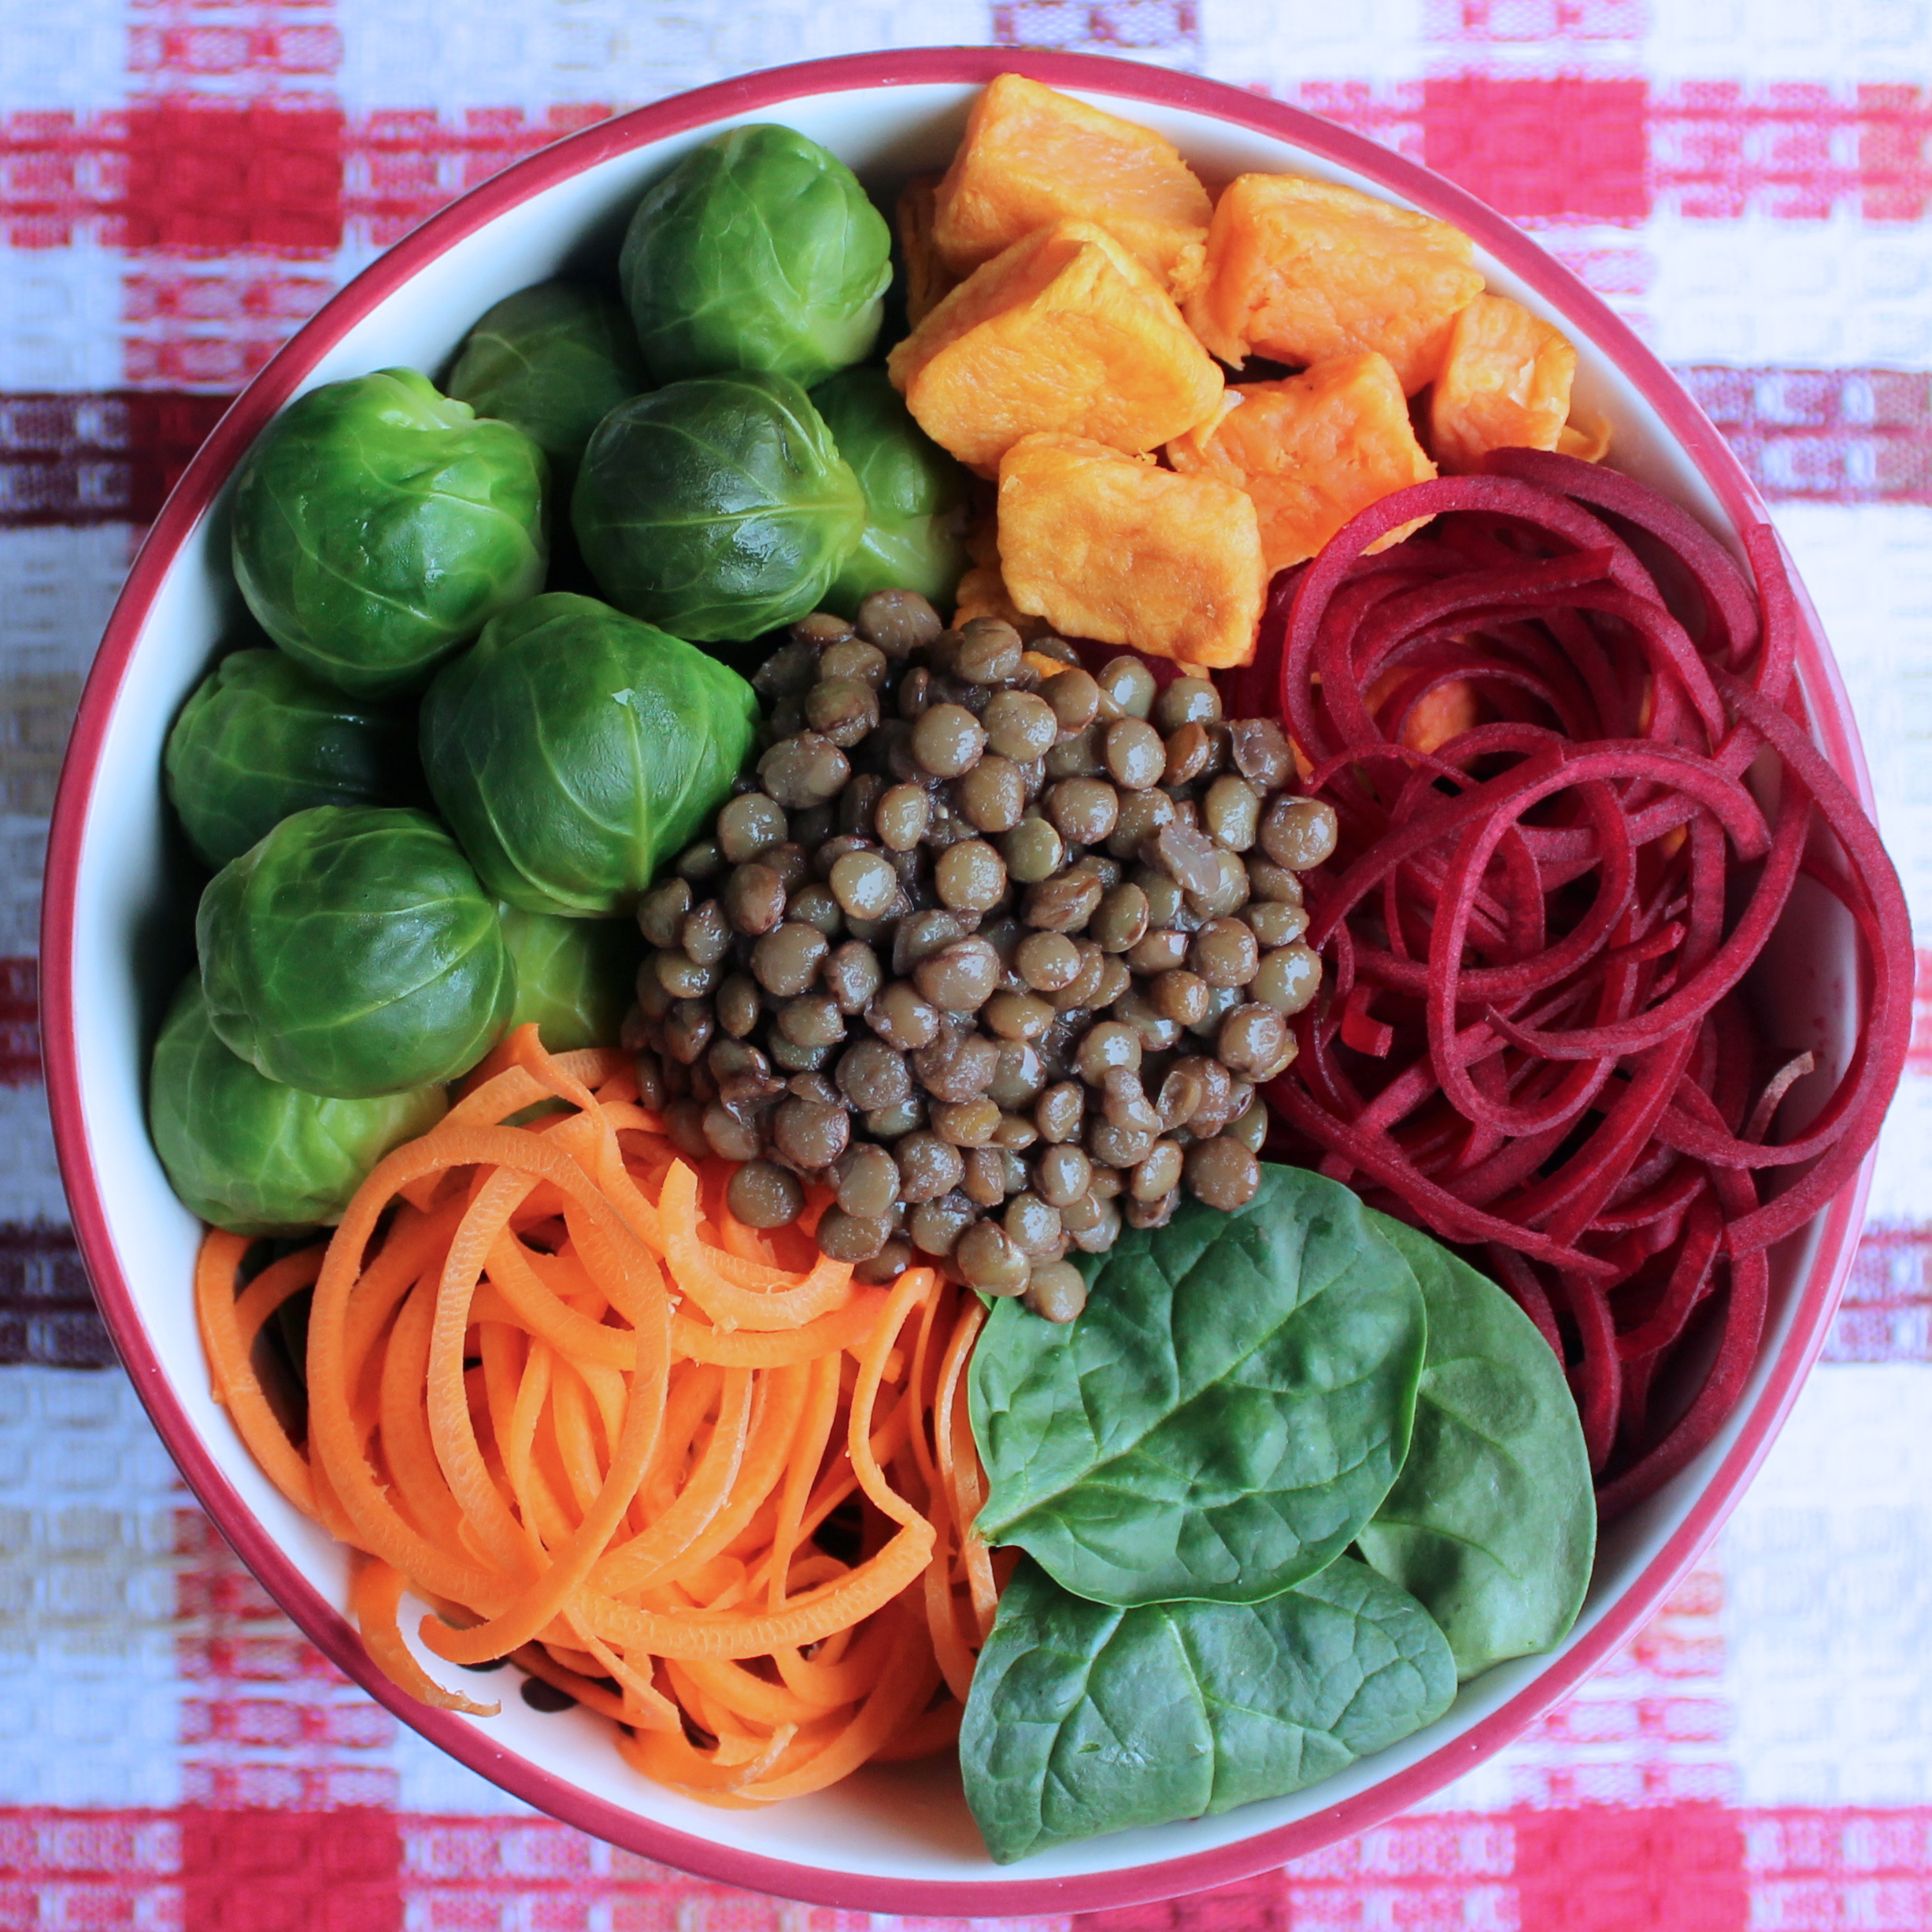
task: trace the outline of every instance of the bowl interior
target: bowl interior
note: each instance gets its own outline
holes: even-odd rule
[[[919,1882],[969,1885],[976,1910],[1013,1909],[1021,1881],[1039,1907],[1055,1881],[1067,1905],[1102,1901],[1097,1875],[1130,1874],[1129,1897],[1178,1889],[1153,1870],[1307,1823],[1310,1837],[1254,1856],[1253,1865],[1373,1822],[1374,1812],[1323,1827],[1323,1816],[1379,1788],[1388,1808],[1419,1799],[1497,1745],[1628,1629],[1690,1548],[1674,1545],[1754,1412],[1789,1400],[1770,1386],[1823,1238],[1815,1227],[1776,1255],[1771,1320],[1752,1389],[1723,1434],[1678,1479],[1605,1535],[1587,1606],[1561,1653],[1505,1665],[1465,1688],[1450,1712],[1424,1733],[1306,1792],[1223,1815],[1065,1848],[1001,1873],[984,1856],[949,1761],[864,1773],[834,1791],[759,1812],[712,1810],[653,1786],[620,1760],[602,1723],[581,1712],[539,1715],[513,1696],[490,1721],[435,1716],[398,1700],[398,1712],[486,1775],[598,1833],[694,1869],[841,1903],[890,1906]],[[191,1307],[190,1271],[199,1228],[172,1195],[142,1126],[145,1059],[159,1012],[191,958],[193,879],[168,824],[158,777],[162,741],[179,705],[235,627],[240,606],[228,567],[224,499],[217,498],[162,563],[149,601],[118,620],[139,627],[117,688],[90,695],[104,719],[91,786],[65,801],[83,817],[71,905],[72,1056],[80,1123],[65,1148],[78,1209],[84,1196],[123,1285],[105,1284],[118,1323],[144,1345],[128,1353],[173,1447],[245,1555],[281,1553],[267,1578],[292,1609],[352,1667],[360,1647],[331,1613],[346,1603],[346,1553],[286,1504],[257,1469],[210,1393]],[[398,282],[333,341],[312,328],[291,351],[300,389],[387,365],[439,368],[478,314],[502,296],[572,265],[609,256],[640,188],[676,155],[721,126],[783,119],[840,154],[886,203],[906,172],[943,165],[958,136],[973,86],[927,83],[804,94],[602,156],[498,213]],[[1616,425],[1615,464],[1665,490],[1734,542],[1736,531],[1717,494],[1651,401],[1575,316],[1574,285],[1526,246],[1512,262],[1481,256],[1490,283],[1563,325],[1579,346],[1578,402]],[[1789,917],[1767,962],[1765,1016],[1779,1037],[1842,1059],[1856,990],[1850,938],[1841,925]],[[1090,96],[1160,131],[1212,180],[1252,169],[1303,172],[1403,198],[1398,191],[1276,135],[1160,99]],[[1834,709],[1814,666],[1813,705]]]

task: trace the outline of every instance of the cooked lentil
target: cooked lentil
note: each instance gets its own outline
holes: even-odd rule
[[[799,622],[753,679],[772,719],[757,771],[638,909],[650,947],[626,1037],[639,1042],[638,1086],[682,1149],[740,1162],[727,1190],[730,1211],[752,1227],[783,1227],[804,1212],[808,1183],[836,1195],[817,1222],[819,1245],[868,1281],[887,1280],[920,1255],[990,1294],[1020,1295],[1046,1319],[1071,1319],[1086,1294],[1069,1252],[1104,1253],[1124,1226],[1162,1226],[1186,1192],[1227,1209],[1253,1197],[1268,1115],[1256,1090],[1294,1057],[1290,1021],[1321,987],[1298,875],[1333,852],[1333,811],[1289,793],[1293,752],[1271,720],[1225,720],[1212,683],[1182,676],[1159,689],[1144,662],[1122,655],[1091,675],[1058,638],[1032,640],[990,617],[947,631],[924,598],[891,590],[865,598],[855,626],[821,613]]]

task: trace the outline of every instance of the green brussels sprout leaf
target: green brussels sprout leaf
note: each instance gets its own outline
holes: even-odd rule
[[[422,705],[420,748],[433,796],[491,894],[523,911],[598,917],[628,910],[663,862],[690,842],[724,801],[752,745],[757,706],[751,688],[734,672],[679,639],[587,598],[551,592],[492,622],[473,649],[440,673]]]
[[[561,490],[572,474],[598,421],[620,402],[644,388],[647,381],[630,317],[621,303],[596,287],[567,280],[552,280],[523,289],[494,305],[472,327],[444,386],[450,396],[469,405],[479,416],[511,423],[543,449]]]
[[[608,598],[622,609],[687,639],[748,640],[813,610],[861,539],[867,513],[860,485],[807,394],[786,376],[735,373],[682,382],[623,403],[601,423],[588,446],[572,498],[572,523],[587,564]]]
[[[268,1078],[322,1094],[365,1099],[455,1077],[476,1063],[502,1035],[513,1007],[515,977],[494,907],[455,842],[428,813],[409,809],[320,806],[287,817],[209,882],[195,921],[202,983],[213,1029],[225,1044]]]
[[[337,1221],[368,1171],[392,1148],[429,1131],[447,1110],[444,1090],[437,1083],[368,1099],[328,1097],[271,1080],[230,1051],[215,1032],[199,982],[191,975],[180,990],[158,1035],[151,1064],[148,1108],[151,1136],[172,1185],[183,1204],[205,1222],[246,1237],[281,1236]]]
[[[367,701],[353,700],[313,675],[279,650],[250,647],[224,657],[191,694],[170,731],[164,757],[167,790],[196,855],[216,870],[248,849],[281,819],[313,805],[400,803],[420,784],[410,721]]]
[[[659,383],[735,370],[765,371],[790,376],[808,386],[869,354],[880,328],[890,271],[890,231],[850,169],[820,145],[783,126],[757,125],[732,129],[688,153],[646,192],[633,215],[623,246],[619,270],[647,367]]]
[[[850,369],[824,381],[810,393],[839,450],[857,477],[867,508],[867,522],[858,543],[824,594],[824,607],[850,618],[864,595],[891,587],[915,590],[938,606],[949,605],[968,562],[963,531],[968,490],[967,472],[921,431],[883,370]]]
[[[325,385],[301,397],[268,426],[244,458],[238,474],[232,516],[232,564],[246,601],[268,635],[313,672],[354,695],[380,696],[416,686],[495,614],[535,593],[544,579],[546,464],[541,449],[509,423],[477,418],[468,404],[445,398],[420,372],[398,368]]]
[[[500,912],[504,937],[515,967],[516,997],[510,1027],[535,1023],[546,1049],[557,1053],[616,1044],[631,993],[642,943],[635,923],[631,920],[564,917],[505,906]]]

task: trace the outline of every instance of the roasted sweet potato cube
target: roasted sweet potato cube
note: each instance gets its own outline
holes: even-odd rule
[[[1086,437],[1036,433],[1017,441],[1001,463],[998,528],[1003,574],[1010,596],[1020,611],[1044,617],[1058,632],[1220,668],[1251,660],[1268,582],[1253,504],[1242,490],[1211,474],[1177,475]]]
[[[1423,754],[1433,753],[1449,741],[1483,721],[1484,713],[1474,684],[1458,676],[1436,683],[1406,705],[1401,717],[1381,720],[1385,730],[1393,727],[1397,742]],[[1364,702],[1371,715],[1376,714],[1417,675],[1412,667],[1399,664],[1379,676],[1364,695]]]
[[[908,324],[915,327],[956,284],[959,279],[940,260],[933,239],[935,192],[940,177],[931,172],[909,176],[895,207],[895,224],[906,274],[906,302]]]
[[[1208,194],[1171,144],[1152,131],[1016,74],[998,76],[975,103],[964,139],[936,192],[934,237],[941,258],[952,274],[963,277],[1036,228],[1064,219],[1086,220],[1105,227],[1178,297],[1198,277],[1211,212]]]
[[[964,538],[970,566],[962,576],[956,590],[953,627],[957,629],[975,617],[993,616],[1012,624],[1028,641],[1045,633],[1049,627],[1043,619],[1020,612],[1012,602],[1001,570],[997,535],[997,485],[974,485],[975,510]]]
[[[1564,424],[1556,446],[1559,452],[1586,461],[1597,462],[1607,454],[1612,439],[1612,427],[1608,416],[1593,412],[1581,417],[1574,415]]]
[[[1442,364],[1452,320],[1483,288],[1469,238],[1450,225],[1334,183],[1279,175],[1239,176],[1220,195],[1209,230],[1205,276],[1185,304],[1190,324],[1212,353],[1237,368],[1251,353],[1300,366],[1347,352],[1377,351],[1392,363],[1405,394],[1414,394],[1434,378]]]
[[[1102,228],[1071,220],[1038,230],[980,268],[940,302],[888,357],[888,372],[926,433],[964,463],[991,477],[1005,452],[1023,435],[1050,431],[1090,436],[1127,453],[1154,449],[1210,415],[1224,387],[1221,374],[1148,269]]]
[[[1567,456],[1573,456],[1579,464],[1599,464],[1609,453],[1609,417],[1593,410],[1586,416],[1573,416],[1563,427],[1563,435],[1557,438],[1557,449]]]
[[[956,630],[976,617],[993,617],[1012,624],[1025,640],[1042,635],[1049,627],[1043,618],[1021,612],[1012,599],[998,564],[975,564],[963,573],[956,591],[952,624]]]
[[[1452,324],[1446,353],[1430,398],[1429,432],[1436,461],[1451,473],[1475,471],[1486,451],[1502,446],[1556,450],[1568,416],[1577,351],[1558,330],[1510,298],[1484,293],[1461,309]]]
[[[1168,446],[1168,459],[1181,474],[1216,476],[1244,489],[1255,503],[1267,565],[1271,573],[1312,557],[1354,515],[1396,489],[1433,477],[1437,469],[1416,438],[1402,390],[1388,360],[1377,353],[1327,357],[1284,380],[1234,386],[1227,413]],[[1375,548],[1396,542],[1419,526],[1410,523],[1389,534]]]

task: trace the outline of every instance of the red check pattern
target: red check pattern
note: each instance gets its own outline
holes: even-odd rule
[[[225,401],[347,275],[455,194],[535,147],[636,102],[750,65],[895,39],[971,39],[1118,54],[1208,72],[1332,117],[1451,176],[1524,223],[1665,352],[1775,505],[1834,629],[1877,773],[1882,812],[1932,944],[1932,787],[1917,777],[1932,657],[1932,27],[1922,7],[1833,0],[1423,0],[1418,7],[1234,9],[1190,0],[1003,0],[939,17],[891,3],[857,20],[816,0],[773,0],[770,13],[567,0],[78,0],[71,20],[28,0],[0,0],[0,1926],[270,1932],[603,1931],[859,1932],[861,1917],[707,1886],[513,1808],[463,1774],[442,1771],[294,1633],[169,1478],[117,1372],[63,1218],[40,1119],[32,890],[61,740],[116,575]],[[1167,1904],[1029,1923],[1097,1932],[1253,1932],[1342,1927],[1901,1932],[1932,1925],[1932,1684],[1924,1672],[1928,1519],[1909,1430],[1932,1382],[1932,1243],[1916,1113],[1932,1099],[1932,1007],[1881,1167],[1876,1210],[1808,1408],[1727,1542],[1630,1649],[1439,1810],[1405,1819],[1245,1885]],[[1837,1571],[1790,1540],[1815,1501],[1806,1484],[1838,1484],[1851,1526],[1799,1538],[1848,1554]]]

